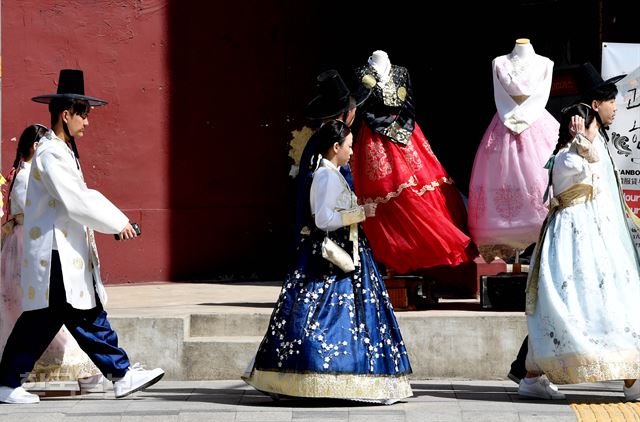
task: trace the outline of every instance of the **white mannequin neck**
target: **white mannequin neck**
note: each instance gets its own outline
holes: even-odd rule
[[[384,78],[389,75],[391,68],[391,64],[389,59],[387,53],[381,50],[377,50],[372,53],[368,60],[369,65],[371,65],[376,71],[380,77]]]
[[[528,39],[521,38],[517,40],[513,50],[512,50],[511,54],[517,56],[521,59],[528,59],[534,56],[535,52],[533,48]]]

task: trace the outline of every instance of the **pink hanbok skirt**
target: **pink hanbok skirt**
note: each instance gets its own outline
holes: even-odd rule
[[[540,118],[535,121],[533,125],[519,134],[515,134],[504,125],[496,113],[483,137],[475,158],[470,183],[468,209],[468,226],[471,236],[483,255],[487,254],[502,257],[513,255],[516,249],[523,249],[537,240],[544,219],[549,209],[542,199],[548,182],[548,171],[544,167],[557,142],[559,125],[556,119],[545,110]]]
[[[63,326],[36,364],[28,381],[35,382],[62,381],[72,381],[100,374],[99,370],[81,349],[75,339],[64,326]],[[22,290],[20,286],[22,255],[23,257],[23,225],[15,225],[12,232],[3,240],[0,263],[0,355],[4,349],[7,340],[21,312]]]

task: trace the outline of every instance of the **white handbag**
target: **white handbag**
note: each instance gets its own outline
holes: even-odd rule
[[[355,265],[351,256],[342,248],[327,236],[323,239],[322,248],[322,256],[346,273],[355,270]]]

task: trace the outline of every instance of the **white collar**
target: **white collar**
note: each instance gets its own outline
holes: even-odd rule
[[[52,141],[53,141],[53,145],[58,145],[56,146],[62,147],[70,153],[74,158],[75,160],[75,155],[67,142],[66,142],[62,139],[58,137],[52,129],[51,129],[43,136],[46,138]]]
[[[322,158],[322,165],[326,167],[328,167],[335,170],[339,170],[338,166],[337,166],[332,162],[329,160],[325,158]]]
[[[63,143],[64,144],[66,144],[66,142],[62,139],[57,136],[53,130],[54,129],[49,129],[49,130],[45,135],[45,137],[55,141],[59,141]]]

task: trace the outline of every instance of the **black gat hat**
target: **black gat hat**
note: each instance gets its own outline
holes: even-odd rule
[[[32,100],[36,102],[48,104],[54,99],[59,98],[64,98],[88,101],[91,106],[101,106],[107,104],[107,101],[89,96],[85,96],[83,74],[82,70],[72,69],[61,69],[59,76],[57,93],[33,97]]]
[[[353,91],[348,87],[336,70],[332,69],[321,73],[316,77],[317,85],[317,96],[308,103],[305,109],[305,114],[308,119],[322,119],[334,117],[351,109],[362,104],[368,98],[371,93],[371,89],[360,85]]]
[[[625,74],[615,76],[604,81],[600,74],[590,62],[588,62],[581,65],[578,70],[576,76],[576,84],[582,99],[590,99],[595,95],[597,96],[601,90],[611,84],[615,84],[626,76]]]

